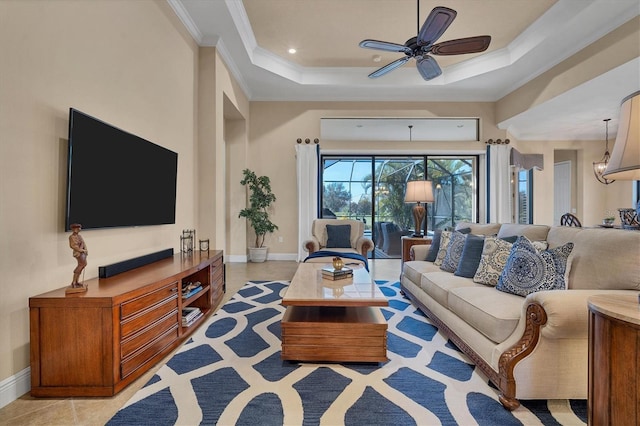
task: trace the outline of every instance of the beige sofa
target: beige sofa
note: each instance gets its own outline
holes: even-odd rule
[[[539,225],[483,224],[459,223],[457,229],[469,227],[472,234],[496,235],[501,238],[513,235],[525,235],[531,240],[546,240],[550,250],[572,241],[574,245],[567,262],[567,289],[539,291],[524,297],[500,291],[493,287],[477,283],[471,278],[464,278],[442,270],[432,262],[424,261],[430,245],[412,246],[412,260],[404,263],[401,278],[401,286],[404,292],[478,367],[499,388],[501,404],[511,411],[519,406],[519,399],[587,399],[588,373],[588,298],[592,295],[606,293],[637,293],[640,289],[640,231],[552,227]]]

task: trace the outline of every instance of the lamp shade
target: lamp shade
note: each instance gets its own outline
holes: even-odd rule
[[[612,154],[607,167],[603,175],[606,179],[627,180],[640,180],[640,92],[636,92],[623,100],[621,108],[618,130],[616,139]]]
[[[405,202],[418,202],[429,203],[434,202],[432,187],[432,181],[408,181],[405,194]]]

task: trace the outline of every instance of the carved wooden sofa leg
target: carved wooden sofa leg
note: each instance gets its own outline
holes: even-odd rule
[[[500,402],[507,410],[511,411],[519,407],[520,403],[516,398],[516,384],[514,376],[514,370],[517,363],[532,352],[539,340],[541,328],[547,321],[547,316],[543,307],[537,303],[532,303],[527,306],[525,330],[521,339],[508,350],[503,353],[499,360],[499,380],[501,393],[499,397]]]

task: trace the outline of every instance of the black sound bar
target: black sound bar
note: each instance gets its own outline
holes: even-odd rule
[[[173,256],[173,248],[169,248],[161,251],[126,260],[109,265],[99,267],[99,278],[107,278],[129,270],[144,266],[151,263]]]

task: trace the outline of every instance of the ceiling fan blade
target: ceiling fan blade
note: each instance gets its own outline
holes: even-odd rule
[[[436,40],[440,38],[454,20],[457,14],[455,10],[444,7],[435,7],[425,21],[418,35],[417,40],[418,46],[424,46],[429,47],[434,44]]]
[[[403,65],[412,58],[407,56],[402,58],[401,58],[390,63],[378,69],[372,73],[367,76],[370,78],[376,78],[382,76],[395,69]]]
[[[441,69],[434,58],[428,55],[424,55],[417,58],[417,68],[424,80],[430,80],[437,77],[443,73]]]
[[[380,50],[391,52],[398,52],[407,54],[411,54],[412,50],[405,46],[400,44],[375,40],[367,39],[360,42],[359,45],[360,47],[365,48]]]
[[[453,55],[482,52],[486,50],[489,46],[491,40],[491,36],[485,35],[483,36],[478,36],[446,41],[433,45],[430,50],[430,54],[441,55]]]

